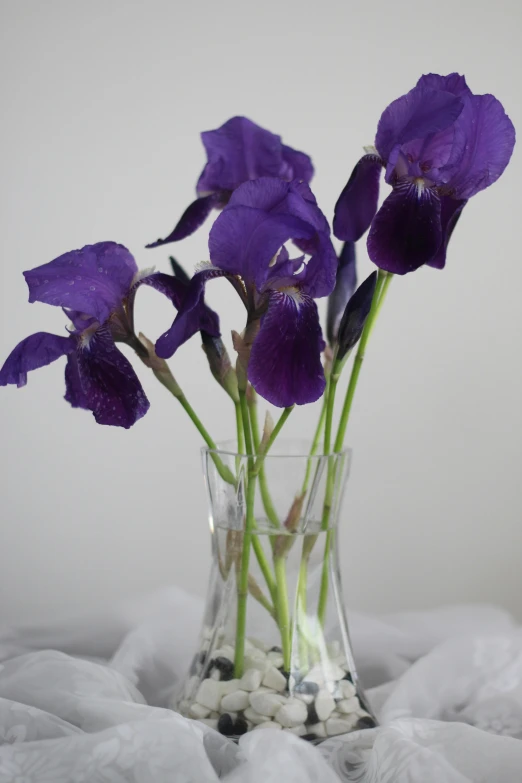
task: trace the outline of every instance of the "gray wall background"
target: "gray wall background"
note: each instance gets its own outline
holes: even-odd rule
[[[313,155],[317,173],[312,187],[328,217],[363,146],[372,142],[382,108],[411,87],[422,72],[464,72],[474,92],[493,92],[502,100],[517,127],[521,129],[521,6],[518,0],[362,3],[348,0],[165,2],[1,0],[0,355],[2,361],[17,341],[39,329],[61,333],[66,324],[60,310],[27,302],[23,271],[87,243],[112,239],[129,246],[140,266],[167,270],[169,248],[147,251],[143,245],[170,230],[191,197],[205,157],[197,134],[243,113]],[[420,609],[444,603],[484,600],[504,605],[522,617],[521,360],[520,150],[500,182],[469,203],[452,242],[447,270],[426,269],[394,281],[362,375],[348,436],[355,455],[345,506],[343,548],[345,589],[350,607],[374,611]],[[64,401],[63,361],[31,375],[26,389],[0,389],[1,476],[0,619],[7,622],[40,620],[84,611],[173,582],[202,594],[209,562],[206,502],[200,471],[198,435],[175,401],[136,363],[151,403],[150,413],[130,432],[96,426],[90,414],[70,409]],[[227,399],[209,379],[203,354],[195,340],[176,355],[173,370],[216,439],[230,437],[234,421]],[[139,294],[138,326],[154,339],[170,322],[173,312],[153,291]],[[222,311],[224,332],[242,327],[242,308],[232,289],[220,281],[209,288],[209,302]],[[208,226],[175,250],[187,269],[206,257]],[[307,437],[313,431],[318,411],[309,408],[293,413],[286,434]],[[371,269],[362,246],[360,278]]]

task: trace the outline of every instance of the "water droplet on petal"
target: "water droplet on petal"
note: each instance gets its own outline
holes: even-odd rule
[[[79,275],[77,275],[76,278],[78,280],[82,280],[82,277]]]
[[[94,291],[96,290],[95,286],[90,286],[89,289],[90,291]]]
[[[48,284],[49,280],[47,279],[45,279],[44,282],[44,284]]]
[[[70,280],[69,283],[70,286],[73,286],[75,282],[74,280]]]

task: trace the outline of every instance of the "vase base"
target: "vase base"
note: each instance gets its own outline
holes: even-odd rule
[[[172,706],[187,718],[197,719],[236,742],[247,732],[268,729],[286,731],[318,745],[327,738],[377,726],[377,722],[369,710],[361,690],[354,682],[348,664],[335,648],[331,648],[332,655],[310,661],[306,667],[293,667],[289,672],[284,670],[282,653],[279,647],[268,648],[255,639],[247,639],[244,672],[241,678],[234,677],[234,646],[225,644],[211,651],[204,648],[195,656],[190,675],[181,697]]]

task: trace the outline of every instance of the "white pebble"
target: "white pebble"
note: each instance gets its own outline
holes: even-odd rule
[[[322,689],[317,695],[315,702],[315,711],[320,721],[324,721],[330,716],[336,705],[334,700],[328,691]]]
[[[263,677],[262,684],[267,687],[271,688],[276,691],[282,691],[286,689],[287,685],[286,679],[282,673],[272,666],[270,666]]]
[[[246,670],[252,669],[259,670],[263,675],[269,666],[269,663],[266,656],[257,655],[253,655],[247,654],[244,660]],[[256,654],[257,653],[261,652],[256,650]]]
[[[349,714],[359,711],[361,708],[360,702],[356,696],[339,701],[337,705],[337,709],[340,713]]]
[[[277,669],[283,666],[284,661],[283,657],[280,653],[276,652],[268,652],[267,657],[268,661]]]
[[[250,694],[249,700],[252,708],[260,714],[273,717],[280,708],[286,699],[278,694],[272,693],[268,691],[263,691],[259,690]]]
[[[312,694],[308,694],[299,692],[295,692],[297,693],[294,693],[295,698],[297,698],[304,702],[304,703],[308,705],[312,703],[314,700],[314,695]]]
[[[210,714],[211,710],[209,708],[205,707],[195,701],[189,708],[189,712],[190,716],[196,719],[202,719],[207,718]]]
[[[273,721],[267,721],[254,726],[254,730],[261,729],[282,729],[281,725],[277,722]]]
[[[247,669],[243,675],[240,681],[239,686],[242,690],[251,692],[256,690],[260,687],[263,676],[262,672],[257,669]]]
[[[353,721],[335,718],[331,718],[326,721],[326,729],[328,736],[333,736],[342,734],[350,732],[354,725]]]
[[[281,706],[275,716],[278,723],[280,723],[283,727],[290,728],[298,726],[306,721],[308,713],[306,706],[303,702],[296,699],[291,699],[285,704]]]
[[[221,711],[238,711],[246,709],[249,704],[249,696],[247,692],[243,690],[237,690],[224,696],[221,701]]]
[[[196,701],[203,706],[207,707],[211,710],[218,710],[221,700],[221,683],[210,679],[205,679],[201,684],[196,695]]]
[[[318,738],[324,738],[327,736],[326,727],[324,721],[316,724],[310,725],[307,732],[315,734]]]
[[[232,679],[227,681],[221,681],[220,684],[221,690],[221,694],[224,696],[231,693],[235,692],[239,689],[239,685],[240,679]]]
[[[247,720],[256,725],[266,722],[270,720],[269,716],[263,715],[259,713],[251,707],[244,710],[244,716]]]
[[[207,719],[200,719],[200,722],[203,723],[209,727],[213,729],[217,730],[218,721],[219,720],[210,718],[205,718]]]
[[[301,724],[301,725],[289,728],[285,728],[284,731],[290,733],[291,733],[297,736],[303,736],[308,733],[308,731],[304,725],[305,724]]]
[[[339,683],[339,687],[342,694],[343,699],[349,699],[356,694],[356,689],[352,682],[347,680],[343,680]]]

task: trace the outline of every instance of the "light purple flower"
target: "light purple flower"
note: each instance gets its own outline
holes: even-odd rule
[[[247,330],[255,332],[248,363],[248,378],[259,394],[275,405],[282,407],[313,402],[323,394],[325,382],[320,356],[324,346],[315,299],[330,294],[335,284],[337,260],[330,238],[329,226],[307,184],[299,182],[286,183],[280,179],[264,177],[244,184],[235,190],[228,205],[217,219],[210,233],[209,244],[212,267],[201,271],[194,276],[172,327],[156,343],[156,354],[167,359],[186,340],[187,328],[202,300],[205,284],[210,279],[224,276],[231,280],[247,307]],[[293,239],[303,253],[292,259],[284,243]]]
[[[147,412],[149,403],[130,363],[116,346],[117,341],[127,343],[143,356],[147,352],[134,334],[133,308],[136,291],[143,284],[151,286],[167,296],[177,308],[183,300],[186,292],[186,284],[169,275],[158,273],[140,278],[135,260],[126,248],[113,242],[102,242],[69,252],[46,264],[24,273],[29,289],[29,302],[41,302],[62,307],[72,324],[67,337],[41,332],[30,336],[16,346],[0,371],[0,385],[15,384],[20,387],[27,383],[27,373],[49,364],[62,356],[67,356],[65,375],[66,385],[65,399],[73,406],[91,410],[98,423],[129,428]],[[212,334],[219,334],[218,317],[201,302],[197,314],[197,323],[193,333],[203,326]]]
[[[335,206],[334,235],[346,241],[357,241],[369,227],[368,252],[373,262],[382,269],[397,274],[409,273],[424,264],[439,268],[444,268],[448,242],[464,206],[470,198],[496,181],[508,165],[515,142],[515,129],[499,101],[493,95],[473,95],[462,76],[455,73],[446,76],[431,74],[423,76],[412,90],[389,105],[379,121],[375,143],[376,152],[366,155],[360,160]],[[381,166],[385,166],[385,180],[394,189],[377,212],[379,178]]]
[[[309,183],[314,172],[311,160],[307,155],[283,144],[280,137],[260,127],[245,117],[235,116],[218,129],[203,132],[201,136],[207,155],[207,163],[197,182],[197,199],[189,205],[173,230],[167,237],[146,246],[150,248],[181,240],[195,232],[203,223],[214,208],[221,209],[227,204],[233,191],[244,182],[266,176],[280,178],[286,181],[297,179]]]

